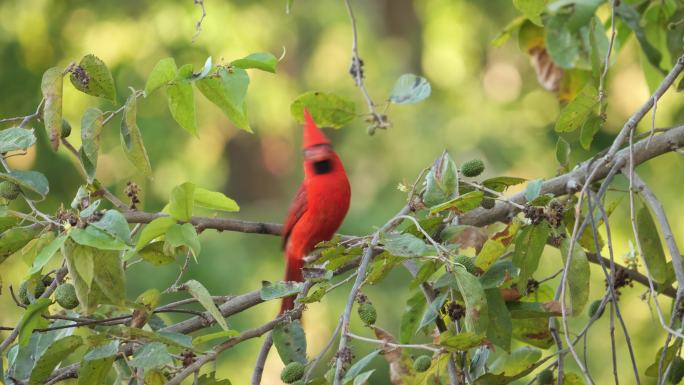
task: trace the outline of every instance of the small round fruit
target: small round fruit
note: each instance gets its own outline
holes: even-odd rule
[[[554,375],[552,371],[547,369],[540,372],[537,377],[537,383],[540,385],[549,385],[553,384],[554,380]]]
[[[377,313],[375,309],[371,303],[366,302],[359,305],[358,310],[358,314],[360,318],[364,323],[366,325],[374,325],[377,319]]]
[[[55,293],[55,297],[57,302],[62,308],[67,309],[73,309],[79,305],[79,301],[76,294],[75,288],[71,283],[66,283],[57,287]]]
[[[8,200],[12,200],[16,199],[19,195],[21,191],[18,185],[8,181],[2,181],[0,184],[0,196]]]
[[[494,208],[496,203],[495,199],[489,197],[485,197],[481,200],[480,205],[481,207],[488,210]]]
[[[69,122],[65,119],[62,119],[62,123],[60,133],[60,137],[62,138],[66,138],[70,135],[71,131],[71,126]]]
[[[588,310],[588,314],[590,318],[593,318],[594,316],[599,310],[601,304],[601,300],[596,300],[591,303],[589,308]],[[601,317],[605,309],[604,307],[596,317],[597,319]]]
[[[481,174],[485,170],[485,166],[482,160],[477,159],[473,159],[462,164],[461,167],[461,172],[464,176],[469,177],[475,177]]]
[[[668,376],[668,380],[673,384],[679,384],[684,376],[684,360],[679,356],[675,356],[673,359]]]
[[[30,297],[28,291],[29,281],[23,281],[20,286],[18,293],[18,297],[21,303],[28,306],[31,302]],[[45,290],[45,286],[41,280],[35,281],[35,286],[33,290],[33,298],[38,298],[43,294]]]
[[[475,274],[477,270],[475,264],[471,258],[467,256],[463,255],[460,255],[455,258],[455,262],[460,264],[464,266],[469,273],[475,275]]]
[[[417,372],[424,372],[428,370],[430,368],[432,360],[430,356],[426,355],[422,355],[418,357],[414,360],[413,367]]]
[[[292,384],[294,383],[303,377],[305,371],[305,367],[302,363],[294,361],[290,363],[284,367],[281,373],[281,379],[284,383],[288,384]]]

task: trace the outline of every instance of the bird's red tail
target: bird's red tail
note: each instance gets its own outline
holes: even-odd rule
[[[286,270],[285,281],[294,281],[301,282],[303,279],[302,271],[303,263],[303,258],[287,255],[287,263]],[[283,298],[279,314],[283,313],[294,308],[295,295]]]

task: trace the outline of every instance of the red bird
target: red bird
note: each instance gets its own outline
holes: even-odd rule
[[[342,222],[349,208],[351,191],[347,175],[340,159],[334,151],[328,138],[319,130],[308,111],[304,109],[305,120],[302,145],[304,156],[304,179],[289,209],[284,225],[283,240],[286,262],[285,281],[302,281],[303,258],[314,249],[315,245],[323,241],[330,240]],[[294,307],[294,295],[283,299],[280,314]]]

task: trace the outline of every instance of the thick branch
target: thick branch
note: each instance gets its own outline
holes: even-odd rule
[[[200,230],[205,229],[213,229],[221,231],[233,231],[245,233],[251,233],[273,235],[281,235],[283,226],[281,224],[262,222],[256,222],[225,218],[192,217],[190,222]],[[146,224],[159,217],[168,216],[164,213],[150,213],[139,211],[126,211],[122,213],[129,223],[141,223]]]
[[[635,165],[643,163],[653,158],[684,146],[684,126],[677,126],[650,139],[646,138],[634,144]],[[588,175],[594,160],[590,159],[580,164],[572,171],[548,180],[542,184],[541,194],[549,193],[557,196],[575,192],[577,188],[583,184]],[[480,227],[500,221],[506,221],[519,210],[505,202],[497,202],[494,208],[488,210],[480,208],[469,212],[462,216],[460,223]],[[629,159],[629,148],[624,148],[616,153],[614,160],[615,164],[626,165]],[[523,192],[508,197],[510,201],[520,204],[527,203]],[[602,179],[608,175],[611,167],[606,166],[598,170],[595,175],[594,180]]]

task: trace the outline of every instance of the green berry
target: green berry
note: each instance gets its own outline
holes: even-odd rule
[[[18,293],[18,296],[21,303],[25,305],[29,305],[31,303],[31,299],[28,292],[29,285],[30,281],[25,281],[21,283]],[[33,298],[38,298],[43,294],[45,290],[45,286],[41,280],[36,280],[35,285],[33,289]]]
[[[70,135],[71,131],[71,126],[69,122],[65,119],[62,119],[62,122],[60,136],[62,138],[66,138]]]
[[[496,203],[495,199],[489,197],[485,197],[481,200],[480,205],[481,207],[488,210],[494,208],[494,207]]]
[[[467,256],[463,255],[460,255],[455,258],[455,262],[460,264],[464,266],[468,272],[474,275],[476,274],[477,270],[475,264],[471,258]]]
[[[294,383],[303,377],[305,371],[305,367],[302,363],[294,361],[290,363],[284,367],[281,373],[281,379],[284,383],[288,384],[292,384]]]
[[[432,360],[430,356],[426,355],[422,355],[418,357],[414,360],[413,367],[417,372],[424,372],[428,370],[430,368]]]
[[[599,309],[601,304],[601,300],[596,300],[590,304],[588,311],[589,318],[593,318]],[[605,308],[603,308],[597,316],[597,319],[601,317]]]
[[[11,182],[7,181],[2,181],[0,184],[0,196],[8,200],[13,200],[17,198],[21,191],[19,186]]]
[[[668,376],[668,380],[673,384],[679,384],[684,376],[684,360],[679,356],[675,356],[673,359]]]
[[[473,159],[462,164],[461,168],[461,172],[464,176],[469,177],[475,177],[479,175],[484,171],[485,167],[483,161],[477,159]]]
[[[537,383],[540,385],[549,385],[553,384],[554,380],[554,375],[552,371],[547,369],[540,372],[537,377]]]
[[[374,325],[377,319],[377,314],[376,310],[371,303],[367,302],[359,305],[358,309],[357,309],[359,317],[363,321],[365,325]]]
[[[72,284],[66,283],[57,287],[55,294],[55,298],[57,302],[62,308],[67,309],[72,309],[79,305],[79,301],[76,294],[75,288]]]

